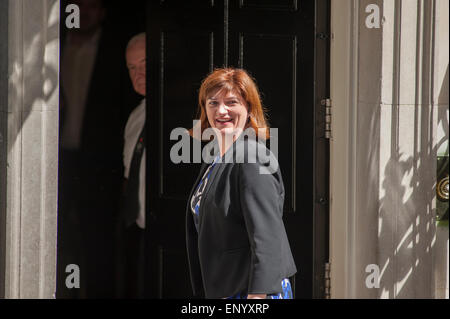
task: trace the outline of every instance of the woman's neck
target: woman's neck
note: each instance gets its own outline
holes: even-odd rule
[[[222,133],[220,137],[221,141],[219,141],[220,153],[221,157],[225,156],[224,155],[233,144],[239,138],[240,134],[226,134]]]

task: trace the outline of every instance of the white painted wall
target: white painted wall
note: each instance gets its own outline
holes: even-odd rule
[[[448,288],[448,274],[443,274],[442,261],[448,259],[447,251],[438,247],[436,233],[435,210],[436,156],[439,143],[437,132],[438,122],[447,127],[448,141],[448,110],[446,121],[444,108],[448,108],[448,0],[344,0],[332,0],[331,25],[332,32],[331,55],[331,98],[333,102],[333,138],[331,142],[331,231],[330,235],[331,293],[333,298],[429,298],[440,297],[436,287],[446,280]],[[368,29],[364,21],[369,14],[365,10],[370,3],[379,6],[383,23],[379,29]],[[368,289],[366,267],[370,264],[378,265],[381,272],[379,288]]]
[[[7,298],[53,298],[56,285],[57,186],[58,162],[59,77],[59,0],[8,0],[8,95],[4,104],[0,105],[0,112],[6,121],[1,121],[2,131],[7,131],[6,138],[0,139],[1,148],[7,151],[6,162],[1,162],[1,169],[6,171],[6,176],[2,175],[2,184],[6,185],[4,201],[1,206],[1,214],[6,217],[0,223],[5,237],[0,258],[3,265],[4,285],[2,295]]]

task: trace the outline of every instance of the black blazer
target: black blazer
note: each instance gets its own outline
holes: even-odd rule
[[[186,227],[187,249],[191,280],[194,294],[208,298],[222,298],[232,296],[238,293],[261,294],[281,293],[281,280],[296,274],[296,267],[291,252],[282,218],[284,198],[284,187],[278,163],[272,154],[270,160],[255,155],[256,163],[250,161],[248,154],[255,154],[254,150],[256,145],[260,151],[267,151],[264,145],[242,135],[225,154],[224,159],[234,158],[234,163],[217,163],[212,172],[201,198],[199,216],[199,231],[197,232],[190,207],[191,198],[208,165],[204,164],[190,194],[186,214]],[[241,147],[250,152],[237,151]],[[261,170],[270,174],[260,174]]]

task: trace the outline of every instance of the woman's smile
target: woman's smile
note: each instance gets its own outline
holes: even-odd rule
[[[232,125],[233,123],[232,124],[233,119],[229,118],[231,119],[226,119],[218,118],[220,119],[216,119],[216,123],[217,127],[219,125],[229,126],[227,125]]]

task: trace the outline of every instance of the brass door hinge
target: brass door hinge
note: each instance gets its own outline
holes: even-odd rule
[[[330,299],[331,297],[331,264],[329,263],[325,263],[325,272],[324,276],[325,284],[325,299]]]
[[[325,138],[330,139],[332,136],[331,124],[332,120],[332,113],[331,108],[332,106],[331,99],[328,98],[326,99],[321,100],[321,104],[325,107]]]

